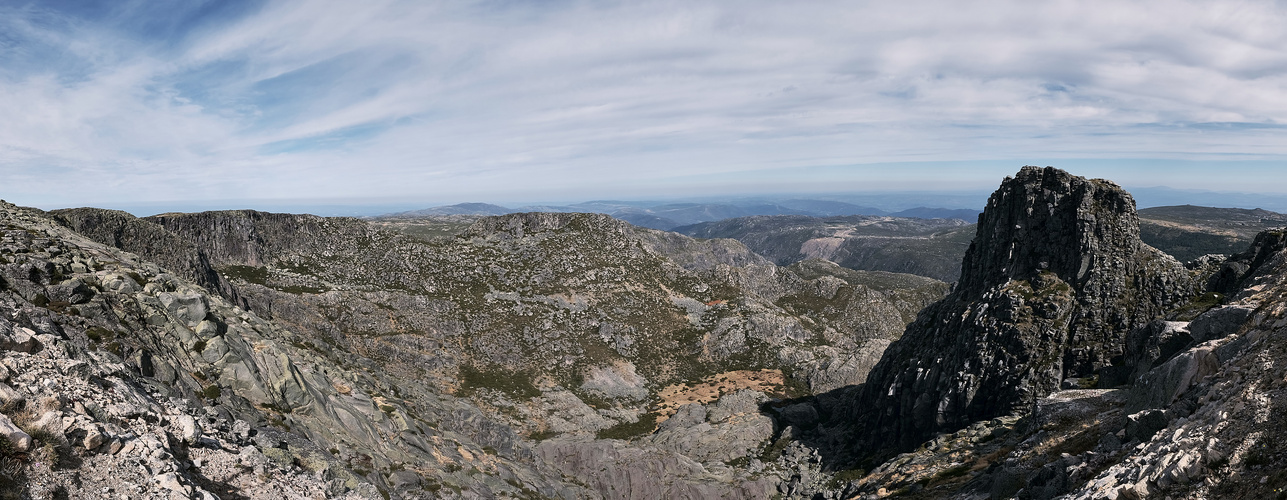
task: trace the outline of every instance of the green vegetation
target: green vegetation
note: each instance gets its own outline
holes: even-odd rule
[[[116,336],[115,332],[98,326],[93,326],[85,330],[86,334],[90,341],[97,343],[113,340]]]
[[[860,479],[868,473],[863,469],[857,468],[855,469],[849,469],[836,472],[828,482],[828,488],[833,489],[838,489],[842,488],[848,483]]]
[[[533,432],[528,436],[532,441],[539,442],[544,440],[549,439],[558,435],[558,433],[552,430],[548,429],[544,429],[537,431]]]
[[[277,288],[279,290],[283,292],[299,295],[302,294],[319,294],[328,291],[328,289],[320,287],[314,287],[302,285],[290,285]]]
[[[1195,297],[1181,307],[1170,314],[1176,321],[1190,321],[1206,311],[1222,304],[1225,299],[1224,295],[1214,292],[1209,292]]]
[[[269,277],[269,270],[265,267],[259,267],[240,265],[231,265],[220,268],[220,272],[226,277],[232,279],[236,279],[260,285],[266,285]]]
[[[514,372],[498,367],[492,367],[486,370],[481,370],[471,365],[466,364],[461,366],[459,374],[461,385],[460,395],[473,395],[480,389],[486,389],[495,390],[516,397],[527,399],[538,397],[542,394],[533,384],[531,375],[523,372]]]
[[[782,436],[764,450],[759,459],[764,462],[772,462],[778,460],[781,456],[782,453],[791,442],[789,438],[785,436]]]
[[[613,439],[628,440],[651,433],[655,430],[657,425],[656,421],[658,416],[656,413],[649,412],[641,415],[638,421],[634,422],[622,423],[612,427],[598,431],[597,438],[602,439]]]
[[[272,288],[284,292],[294,294],[319,294],[329,290],[326,288],[297,283],[292,283],[283,285],[279,283],[273,283],[272,274],[269,268],[243,265],[231,265],[222,267],[220,271],[225,277]],[[309,266],[296,263],[282,263],[281,268],[301,276],[314,276]],[[307,281],[312,278],[303,278]]]

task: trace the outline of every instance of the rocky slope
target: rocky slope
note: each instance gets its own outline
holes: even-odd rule
[[[480,220],[458,238],[428,242],[379,229],[361,221],[243,211],[163,215],[140,220],[78,208],[53,214],[58,222],[122,248],[177,262],[164,246],[114,235],[156,233],[196,252],[232,286],[243,313],[282,333],[277,347],[301,373],[326,374],[271,381],[289,394],[250,405],[268,421],[316,443],[340,443],[335,455],[365,460],[347,469],[392,495],[413,496],[402,483],[432,486],[439,490],[518,496],[529,490],[544,496],[649,498],[663,495],[763,497],[783,482],[783,468],[760,460],[776,428],[759,406],[774,398],[857,384],[919,308],[945,294],[948,285],[930,279],[886,273],[857,273],[821,261],[780,269],[732,240],[697,241],[680,235],[636,228],[605,216],[584,214],[516,214]],[[200,334],[170,350],[197,351],[204,363],[194,370],[232,394],[241,394],[234,381],[248,376],[236,361],[250,357],[224,334],[207,339]],[[349,394],[373,411],[350,408]],[[135,350],[120,327],[123,351]],[[730,462],[761,464],[750,469],[729,467]],[[402,470],[414,470],[415,478],[393,477]]]
[[[944,281],[954,281],[960,276],[961,260],[975,232],[974,225],[958,219],[920,219],[880,216],[817,217],[784,215],[735,218],[674,228],[676,232],[699,238],[732,238],[744,243],[749,248],[780,265],[786,265],[810,258],[829,260],[849,269],[916,274]]]
[[[395,433],[400,430],[362,394],[330,395],[308,389],[340,374],[279,347],[293,336],[128,253],[100,245],[57,225],[43,214],[5,204],[0,210],[4,231],[0,254],[0,337],[4,369],[0,371],[1,426],[7,426],[10,447],[0,446],[6,494],[22,497],[176,497],[211,498],[212,492],[232,487],[265,499],[289,494],[378,497],[378,489],[339,457],[362,460],[362,446],[350,446],[327,435],[301,433],[316,442],[333,442],[341,449],[327,454],[306,439],[286,439],[280,429],[291,426],[277,414],[298,409],[295,421],[324,422],[318,429],[339,425],[335,410],[364,416],[363,431]]]

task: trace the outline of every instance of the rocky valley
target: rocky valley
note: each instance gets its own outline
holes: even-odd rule
[[[244,211],[162,214],[144,218],[90,207],[47,212],[3,203],[0,212],[0,498],[1226,498],[1275,497],[1287,486],[1283,392],[1287,387],[1287,234],[1258,212],[1256,223],[1204,215],[1247,227],[1227,255],[1190,255],[1148,241],[1192,242],[1150,228],[1206,232],[1219,224],[1178,221],[1175,211],[1137,212],[1131,195],[1110,181],[1081,178],[1056,169],[1028,167],[1002,182],[977,221],[861,216],[756,216],[697,224],[666,233],[600,214],[544,212],[478,216],[448,214],[367,220]]]

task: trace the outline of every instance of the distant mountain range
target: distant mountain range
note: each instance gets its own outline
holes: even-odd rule
[[[488,216],[527,212],[580,212],[603,213],[638,226],[655,229],[670,230],[678,227],[707,222],[742,217],[770,215],[799,215],[817,217],[850,216],[854,215],[883,216],[929,219],[960,219],[973,223],[981,211],[973,209],[918,207],[892,212],[873,207],[832,200],[788,199],[780,201],[752,201],[717,203],[664,203],[596,201],[560,206],[541,205],[512,208],[486,203],[464,203],[389,214],[377,217],[382,219],[453,215],[473,215]]]

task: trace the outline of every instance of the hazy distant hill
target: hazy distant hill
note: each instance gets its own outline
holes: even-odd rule
[[[921,207],[910,209],[892,213],[887,215],[897,217],[920,218],[925,219],[960,219],[971,223],[975,222],[981,211],[972,209],[954,209]]]
[[[887,211],[878,208],[853,204],[839,201],[799,199],[794,199],[781,202],[782,206],[808,213],[812,215],[821,216],[864,215],[888,215]]]
[[[1287,215],[1260,209],[1220,208],[1186,205],[1147,208],[1139,210],[1141,240],[1183,261],[1188,261],[1206,254],[1222,254],[1229,255],[1245,251],[1257,233],[1265,229],[1287,226]]]
[[[516,212],[515,210],[502,206],[484,203],[461,203],[461,204],[442,206],[418,210],[388,214],[387,217],[402,217],[436,215],[502,215]]]
[[[980,211],[974,209],[961,209],[926,207],[922,206],[892,213],[879,208],[832,200],[806,199],[790,199],[779,201],[759,199],[744,199],[726,202],[632,202],[603,200],[564,205],[538,205],[513,208],[484,203],[465,203],[383,215],[374,218],[382,219],[450,215],[473,215],[482,216],[524,212],[580,212],[603,213],[638,226],[654,229],[671,230],[676,227],[726,219],[754,216],[795,215],[822,217],[861,215],[870,216],[890,216],[929,219],[940,218],[946,219],[955,218],[973,223]]]

